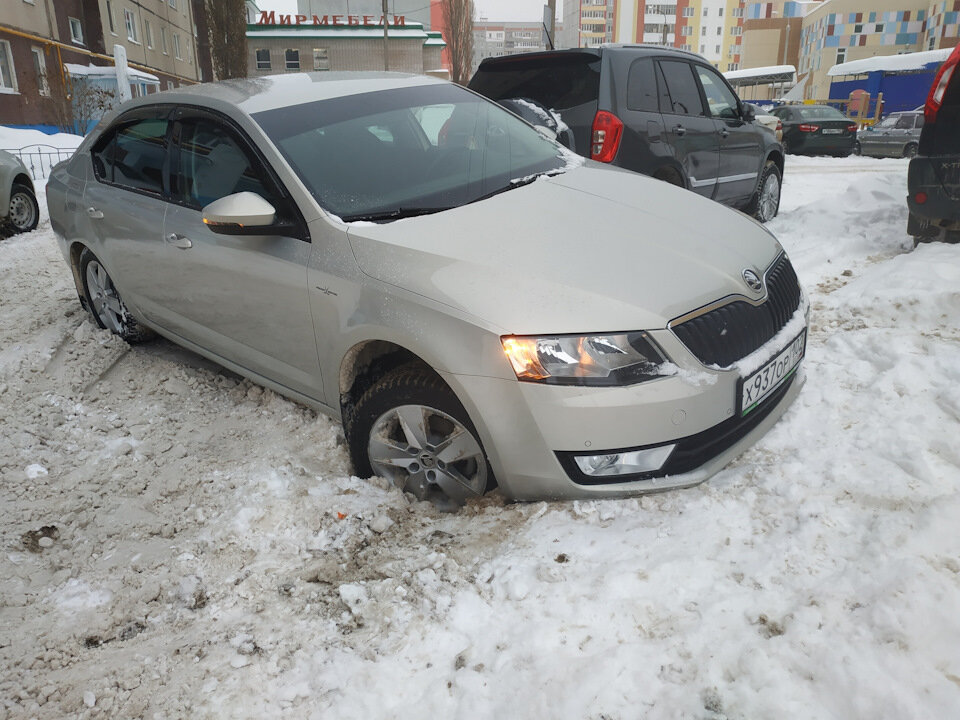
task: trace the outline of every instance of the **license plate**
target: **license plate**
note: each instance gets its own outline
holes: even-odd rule
[[[824,134],[840,134],[844,131],[840,129],[823,129],[822,132]]]
[[[740,392],[740,416],[745,416],[758,407],[775,390],[794,373],[804,355],[805,350],[806,328],[787,347],[773,359],[757,371],[741,381]]]

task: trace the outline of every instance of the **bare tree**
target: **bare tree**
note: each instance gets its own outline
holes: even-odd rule
[[[451,80],[464,86],[470,81],[473,58],[473,44],[474,8],[472,0],[442,0],[442,8],[444,24],[448,34],[446,39],[451,58]]]
[[[113,91],[91,83],[85,78],[68,77],[66,84],[67,91],[53,93],[54,112],[57,128],[64,132],[85,135],[108,112],[117,104],[116,95]],[[62,88],[58,82],[58,90]]]
[[[206,27],[213,72],[216,79],[242,78],[247,76],[246,29],[246,13],[244,0],[197,0],[204,3]],[[202,22],[198,22],[198,34],[203,34]]]

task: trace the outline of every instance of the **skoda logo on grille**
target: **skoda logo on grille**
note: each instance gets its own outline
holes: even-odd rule
[[[763,284],[761,279],[752,269],[744,269],[742,272],[742,276],[748,287],[754,291],[758,292],[763,289]]]

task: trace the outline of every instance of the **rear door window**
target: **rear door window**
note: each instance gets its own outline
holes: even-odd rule
[[[682,61],[660,60],[659,62],[666,85],[666,95],[661,94],[661,111],[675,114],[699,116],[705,115],[704,109],[696,79],[690,64]],[[669,104],[664,106],[664,99],[668,100]]]
[[[92,153],[96,175],[100,180],[126,188],[158,195],[163,193],[163,178],[167,147],[166,140],[168,120],[151,118],[124,124],[110,134],[108,138],[99,142]]]
[[[628,77],[627,100],[627,108],[631,110],[655,112],[659,112],[658,89],[654,68],[653,60],[649,58],[640,58],[631,64]]]

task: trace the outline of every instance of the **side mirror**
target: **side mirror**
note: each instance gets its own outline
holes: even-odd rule
[[[202,211],[203,221],[211,231],[219,234],[234,235],[264,234],[265,230],[274,224],[276,216],[275,208],[258,194],[244,191],[223,197],[205,206]]]
[[[541,125],[534,125],[535,129],[542,135],[548,139],[556,142],[558,136],[557,132],[548,127]]]
[[[744,103],[741,107],[741,115],[744,121],[749,122],[753,122],[756,117],[756,113],[753,107]]]

